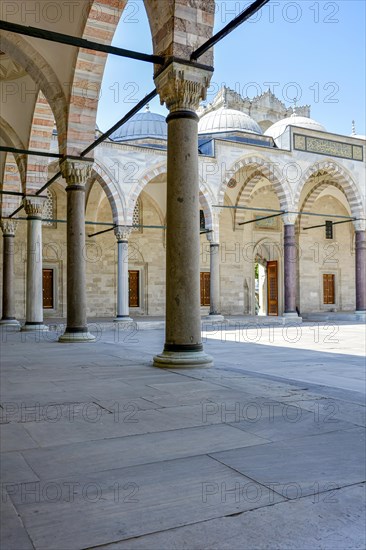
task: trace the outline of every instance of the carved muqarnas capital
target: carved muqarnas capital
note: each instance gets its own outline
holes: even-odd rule
[[[46,197],[40,197],[37,196],[33,197],[28,197],[23,199],[23,205],[27,216],[31,217],[42,218],[42,215],[44,203],[46,199]]]
[[[296,213],[290,212],[283,215],[282,214],[282,218],[284,225],[294,225],[296,222],[298,214]]]
[[[114,229],[114,231],[117,241],[127,241],[132,231],[132,228],[123,226],[116,226]]]
[[[357,219],[359,220],[354,220],[353,222],[355,230],[356,231],[365,231],[366,229],[366,219]]]
[[[9,219],[5,219],[0,221],[0,225],[4,236],[9,235],[14,236],[17,228],[17,223],[15,220]]]
[[[64,178],[68,185],[84,185],[91,174],[92,164],[91,162],[66,159],[60,162],[60,169],[63,178]]]
[[[186,110],[193,111],[197,110],[200,102],[206,98],[207,89],[209,86],[212,73],[211,71],[183,65],[183,64],[172,62],[166,69],[155,78],[155,82],[160,98],[161,104],[165,103],[168,109],[172,112],[179,110]]]

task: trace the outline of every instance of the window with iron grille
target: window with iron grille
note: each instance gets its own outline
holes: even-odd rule
[[[333,239],[333,222],[331,221],[326,221],[325,224],[325,235],[326,239]]]
[[[200,210],[200,230],[204,230],[205,228],[205,220],[204,211],[202,210]]]
[[[42,216],[44,220],[56,220],[56,195],[54,191],[48,188],[45,192],[47,196],[47,198],[44,203]],[[48,227],[56,228],[57,224],[55,221],[43,221],[42,224],[43,226]]]
[[[135,226],[141,226],[139,227],[133,227],[132,231],[142,233],[143,229],[142,227],[141,227],[143,223],[142,218],[142,207],[141,200],[137,199],[134,209],[133,216],[132,224]]]

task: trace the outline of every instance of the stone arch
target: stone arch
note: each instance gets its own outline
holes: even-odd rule
[[[59,149],[61,153],[66,153],[67,120],[68,106],[64,92],[60,83],[55,73],[51,67],[39,52],[27,41],[19,35],[15,35],[7,31],[2,31],[1,48],[4,52],[11,56],[18,64],[22,66],[42,91],[46,99],[52,110],[56,124],[58,136]]]
[[[11,147],[19,149],[25,149],[24,144],[18,135],[15,131],[4,118],[0,114],[0,136],[4,141],[8,147]],[[14,155],[17,166],[18,167],[21,184],[20,188],[17,190],[25,192],[26,170],[26,155],[18,155]]]
[[[128,198],[128,202],[126,220],[126,225],[132,225],[133,213],[136,202],[141,193],[149,182],[156,177],[166,172],[167,170],[166,162],[164,162],[144,173],[132,189]],[[213,219],[214,218],[212,210],[213,198],[204,181],[200,177],[200,183],[199,187],[200,191],[200,203],[203,208],[208,229],[212,229],[214,224]]]
[[[112,210],[113,222],[117,225],[123,225],[125,217],[125,199],[120,188],[119,188],[118,184],[113,177],[101,163],[94,161],[90,181],[97,180],[108,198]]]
[[[47,152],[50,151],[51,142],[54,125],[54,117],[53,112],[49,104],[42,91],[39,91],[34,110],[29,141],[29,149]],[[49,158],[31,155],[28,155],[27,160],[26,189],[27,193],[36,191],[47,182],[48,178]]]
[[[17,163],[15,157],[12,153],[6,153],[4,168],[4,172],[1,179],[0,188],[2,191],[17,192],[21,192],[22,188],[22,184]],[[0,201],[0,214],[2,217],[6,217],[13,213],[14,211],[20,204],[21,197],[12,195],[1,194]]]
[[[326,182],[326,185],[333,185],[342,191],[346,197],[351,211],[351,215],[357,219],[365,217],[363,201],[360,193],[355,183],[349,173],[341,166],[337,163],[331,160],[324,160],[326,161],[314,163],[304,174],[300,182],[294,199],[294,203],[299,211],[303,210],[300,204],[301,193],[307,183],[311,183],[311,180],[317,175],[322,176],[327,175],[332,179]],[[306,201],[313,191],[319,188],[325,181],[315,183],[305,199]]]
[[[280,203],[280,210],[288,211],[293,202],[290,189],[285,187],[282,182],[283,178],[280,170],[275,163],[266,160],[258,156],[249,156],[235,162],[228,171],[228,174],[220,186],[218,194],[218,204],[223,205],[227,185],[234,174],[243,168],[253,166],[253,171],[246,179],[238,194],[236,206],[244,206],[248,198],[256,183],[259,181],[260,177],[264,177],[270,181],[277,196]],[[242,194],[245,191],[245,195]]]
[[[165,2],[163,10],[161,6],[161,0],[144,0],[143,4],[146,11],[148,21],[150,28],[154,53],[167,57],[176,57],[189,59],[191,52],[210,37],[213,29],[215,6],[214,0],[205,0],[205,2],[193,2],[189,7],[175,1]],[[94,52],[80,47],[75,65],[70,103],[68,134],[68,154],[76,154],[80,152],[80,148],[86,148],[94,139],[99,94],[107,56],[104,52]],[[90,5],[81,34],[82,38],[93,40],[97,37],[99,42],[110,45],[116,29],[128,0],[92,0]],[[200,58],[200,63],[212,64],[213,53],[211,49]]]

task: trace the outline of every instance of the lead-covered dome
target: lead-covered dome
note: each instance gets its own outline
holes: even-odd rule
[[[224,107],[219,108],[219,109],[212,111],[205,115],[199,120],[198,129],[199,134],[234,131],[243,131],[256,134],[261,134],[263,133],[259,125],[248,115],[238,110],[231,109]]]
[[[265,131],[264,135],[269,136],[275,139],[283,134],[287,126],[294,126],[310,130],[326,131],[325,127],[318,122],[310,118],[297,115],[295,112],[291,116],[277,122],[272,125]]]
[[[124,124],[110,136],[110,139],[117,142],[128,141],[146,138],[167,139],[167,124],[164,116],[152,112],[148,109],[143,113],[139,113],[133,116],[129,121]]]

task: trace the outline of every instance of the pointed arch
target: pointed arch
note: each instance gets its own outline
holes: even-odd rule
[[[108,198],[112,211],[113,221],[116,225],[123,225],[125,218],[125,199],[121,190],[113,176],[100,162],[94,160],[90,181],[97,180]]]
[[[0,114],[0,136],[4,141],[8,147],[11,147],[19,149],[25,149],[24,144],[18,135],[15,131],[4,118]],[[26,167],[27,163],[26,159],[26,155],[18,155],[14,155],[17,166],[18,167],[21,184],[19,191],[25,191],[26,171]]]
[[[218,204],[223,205],[226,191],[227,185],[234,174],[244,168],[250,167],[254,168],[252,172],[245,181],[238,195],[236,205],[244,206],[252,190],[261,177],[265,178],[271,183],[280,203],[280,210],[288,211],[293,203],[291,191],[284,181],[278,163],[270,162],[259,156],[247,156],[235,162],[230,168],[227,173],[228,174],[223,181],[220,186],[218,194]],[[243,195],[244,190],[245,194]]]
[[[1,44],[1,49],[23,67],[43,93],[52,110],[56,124],[58,136],[59,149],[61,153],[66,153],[67,120],[68,106],[64,92],[58,78],[52,68],[43,57],[29,42],[19,35],[16,35],[7,31],[2,31]]]
[[[318,176],[328,175],[330,179],[326,183],[326,185],[333,185],[342,191],[346,197],[353,217],[358,218],[365,218],[365,208],[362,197],[358,188],[353,179],[346,169],[332,160],[324,160],[326,161],[316,163],[307,169],[300,181],[294,200],[295,207],[299,210],[303,209],[300,203],[301,195],[306,185],[310,183]],[[324,182],[323,180],[320,182],[315,182],[304,200],[308,200],[312,192],[320,188]]]
[[[12,153],[6,153],[4,168],[4,173],[1,182],[0,187],[2,191],[17,192],[22,192],[22,184],[18,167],[15,157]],[[0,217],[8,217],[20,204],[21,198],[20,196],[2,194],[0,198]]]

